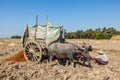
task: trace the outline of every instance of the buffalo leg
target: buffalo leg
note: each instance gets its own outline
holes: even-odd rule
[[[88,60],[89,63],[88,64],[91,68],[91,60],[89,58],[89,62]]]
[[[50,55],[49,60],[49,62],[51,62],[53,58],[53,55]]]
[[[66,66],[68,66],[69,65],[69,61],[67,60],[66,62]]]
[[[69,58],[64,59],[66,60],[66,66],[69,66],[70,61]]]
[[[86,57],[83,57],[83,65],[85,65],[86,59]]]
[[[69,60],[72,66],[74,66],[74,62],[73,57],[71,54],[69,57]]]

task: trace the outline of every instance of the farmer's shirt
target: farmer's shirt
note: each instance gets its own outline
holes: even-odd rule
[[[103,61],[108,61],[108,58],[106,54],[102,54],[104,55],[100,55],[95,58],[97,58],[101,59]]]

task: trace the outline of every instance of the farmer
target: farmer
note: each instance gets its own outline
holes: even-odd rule
[[[96,52],[99,54],[96,58],[95,56],[95,61],[100,65],[107,65],[108,63],[108,57],[107,56],[101,48],[99,51]]]

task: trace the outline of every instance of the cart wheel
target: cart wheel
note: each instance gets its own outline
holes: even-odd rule
[[[24,48],[24,55],[25,59],[29,62],[32,62],[37,63],[41,61],[42,55],[42,50],[39,44],[35,41],[30,41],[28,42],[27,42]]]

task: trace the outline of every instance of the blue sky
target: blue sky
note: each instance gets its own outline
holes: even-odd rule
[[[27,23],[28,24],[32,26],[35,25],[35,21],[36,15],[37,13],[39,16],[39,21],[38,21],[40,25],[44,25],[46,22],[46,15],[48,15],[49,21],[50,21],[52,25],[63,25],[67,32],[79,30],[86,30],[91,28],[93,29],[107,27],[113,27],[117,29],[118,30],[120,30],[120,0],[0,0],[0,38],[5,37],[10,37],[13,35],[23,35],[24,29]]]

